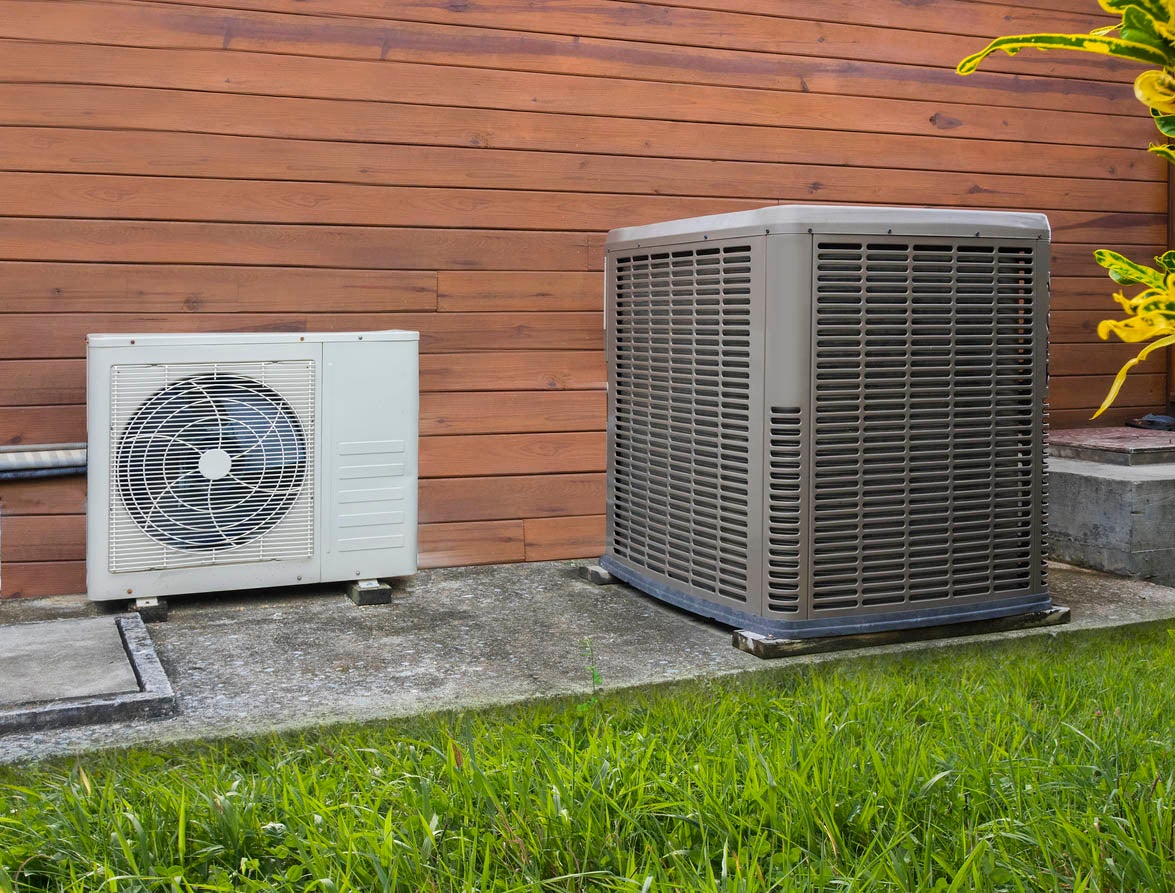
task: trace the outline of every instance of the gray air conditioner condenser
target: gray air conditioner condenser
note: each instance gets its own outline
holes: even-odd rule
[[[794,638],[857,633],[983,619],[1049,609],[1045,570],[1049,226],[1041,214],[815,205],[785,206],[615,230],[607,237],[606,300],[609,373],[607,571],[649,594],[708,617],[762,633]]]

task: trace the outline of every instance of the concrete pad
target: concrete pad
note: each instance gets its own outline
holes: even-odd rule
[[[483,707],[554,696],[590,697],[594,686],[588,663],[598,668],[605,690],[755,671],[773,672],[789,664],[850,660],[862,654],[915,651],[999,638],[1068,635],[1071,631],[1175,618],[1175,588],[1053,565],[1049,583],[1055,602],[1072,609],[1072,622],[1063,626],[788,658],[768,663],[731,646],[731,628],[686,614],[623,585],[597,586],[579,578],[577,563],[552,562],[421,571],[389,605],[359,608],[348,601],[345,584],[172,599],[170,622],[149,628],[158,653],[175,689],[176,714],[149,722],[139,719],[53,730],[0,733],[0,762],[35,759],[107,747],[239,735]],[[0,602],[0,622],[92,614],[100,609],[74,598]]]
[[[139,687],[113,616],[0,626],[0,679],[5,680],[0,690],[0,707],[65,699],[76,699],[123,692],[137,692]],[[37,667],[36,673],[27,672],[28,667]]]

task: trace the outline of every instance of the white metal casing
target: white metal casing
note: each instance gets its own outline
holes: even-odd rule
[[[91,601],[409,575],[416,571],[417,534],[418,333],[401,331],[347,333],[94,334],[87,339],[88,406],[87,585]],[[163,385],[194,380],[217,372],[235,380],[256,380],[267,393],[276,392],[299,422],[307,456],[298,494],[266,533],[231,548],[199,551],[177,548],[135,520],[119,490],[126,478],[116,473],[115,458],[129,417]],[[266,537],[277,545],[257,546]]]

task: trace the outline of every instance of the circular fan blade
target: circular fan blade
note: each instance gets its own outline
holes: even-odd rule
[[[286,516],[305,484],[308,472],[308,450],[303,426],[289,403],[271,387],[243,376],[213,373],[189,377],[164,387],[139,405],[119,437],[115,458],[115,486],[126,511],[145,534],[165,546],[185,551],[229,549],[252,542],[273,528]]]

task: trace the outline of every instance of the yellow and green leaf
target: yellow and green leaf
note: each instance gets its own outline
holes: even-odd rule
[[[1116,282],[1124,285],[1141,284],[1156,288],[1164,288],[1164,276],[1160,271],[1132,261],[1118,253],[1107,249],[1099,249],[1094,252],[1095,261],[1100,265],[1106,268],[1111,278]]]
[[[1175,344],[1175,333],[1164,337],[1148,345],[1135,357],[1128,361],[1118,372],[1112,384],[1109,392],[1099,408],[1091,418],[1095,419],[1107,410],[1113,403],[1125,382],[1129,370],[1143,361],[1156,350]]]
[[[1098,0],[1100,6],[1105,12],[1123,16],[1128,8],[1135,7],[1140,9],[1152,18],[1158,21],[1166,22],[1171,20],[1171,10],[1168,3],[1163,0]]]
[[[997,38],[981,51],[965,58],[957,65],[957,72],[962,75],[972,74],[984,59],[998,51],[1013,55],[1023,48],[1034,48],[1042,50],[1061,49],[1100,53],[1119,58],[1166,67],[1170,57],[1170,53],[1146,44],[1093,34],[1053,34],[1041,33]]]

